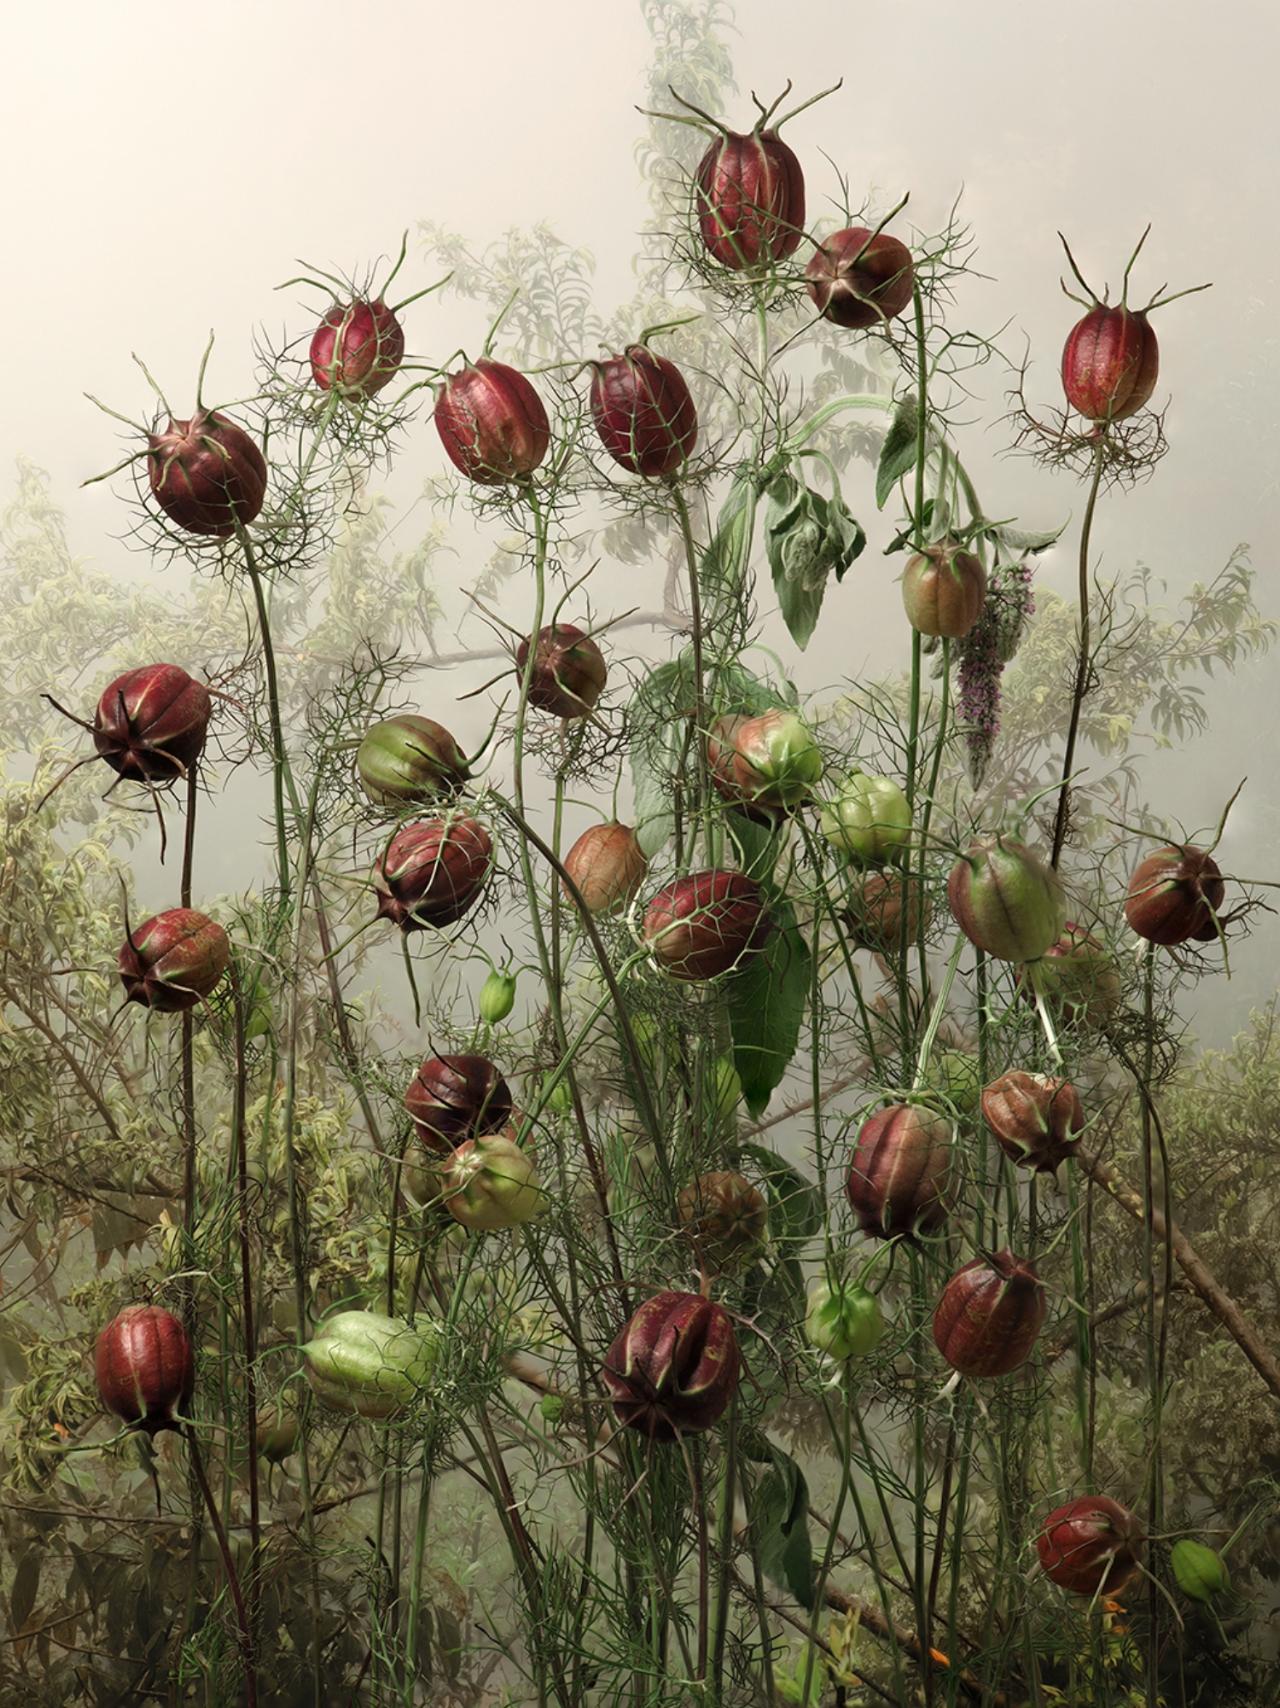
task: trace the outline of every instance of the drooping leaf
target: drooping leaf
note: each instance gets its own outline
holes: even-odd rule
[[[898,481],[915,466],[917,449],[919,418],[914,398],[904,398],[896,408],[892,421],[883,441],[876,479],[876,507],[882,510]]]
[[[1069,524],[1065,522],[1053,531],[1025,531],[1000,525],[993,530],[1000,545],[1010,556],[1034,555],[1046,550],[1057,542]]]
[[[646,855],[652,857],[672,835],[674,824],[672,782],[683,743],[682,700],[693,691],[681,658],[657,666],[635,692],[636,736],[631,755],[637,837]]]
[[[782,896],[769,896],[775,926],[766,948],[726,981],[735,1064],[749,1113],[754,1118],[762,1114],[794,1055],[809,993],[811,966],[810,949],[797,926],[791,904]]]
[[[763,1573],[784,1589],[804,1608],[811,1608],[814,1599],[815,1575],[808,1525],[808,1491],[805,1479],[796,1461],[770,1442],[770,1465],[752,1488],[749,1515]]]
[[[848,510],[838,490],[829,500],[786,473],[777,476],[769,487],[765,518],[765,540],[780,611],[796,643],[803,649],[814,632],[830,575],[834,572],[838,582],[866,545],[864,532]]]

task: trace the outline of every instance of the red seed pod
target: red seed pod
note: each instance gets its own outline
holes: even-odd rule
[[[93,739],[98,753],[122,778],[161,784],[186,776],[202,752],[213,705],[207,688],[174,664],[156,664],[131,670],[113,680],[102,693],[94,718]]]
[[[1225,897],[1225,887],[1219,867],[1208,852],[1190,845],[1162,847],[1139,864],[1131,877],[1125,905],[1126,922],[1137,935],[1157,945],[1174,946],[1195,938],[1206,942],[1217,936],[1214,920]]]
[[[335,304],[327,311],[311,340],[309,355],[312,377],[322,391],[332,390],[347,401],[367,400],[384,388],[397,373],[405,352],[405,334],[393,311],[380,298],[371,302],[360,298],[343,305]]]
[[[955,921],[974,946],[999,959],[1018,962],[1037,961],[1059,938],[1062,926],[1062,895],[1055,872],[1024,844],[1002,836],[975,841],[954,866],[948,880],[948,901]]]
[[[822,775],[822,757],[809,731],[797,714],[785,708],[775,708],[755,716],[726,716],[716,719],[708,733],[707,754],[711,779],[719,795],[753,818],[770,824],[779,815],[790,813],[811,796],[813,786]]]
[[[697,413],[686,382],[676,365],[639,344],[633,344],[623,354],[593,364],[590,404],[595,425],[604,448],[625,469],[653,479],[672,474],[686,462],[697,445]]]
[[[905,903],[908,912],[907,931],[908,943],[918,940],[922,905],[926,926],[933,909],[918,877],[908,878],[896,871],[883,870],[851,875],[842,918],[856,946],[884,955],[897,955],[901,945],[902,911]]]
[[[1055,1173],[1061,1162],[1072,1156],[1085,1122],[1083,1106],[1074,1085],[1065,1080],[1014,1069],[987,1086],[981,1093],[981,1107],[985,1122],[1010,1160],[1039,1172]]]
[[[256,520],[264,502],[267,482],[267,465],[259,447],[241,427],[216,412],[202,410],[186,421],[170,419],[164,432],[148,434],[148,470],[151,492],[162,510],[178,527],[197,535],[225,538]]]
[[[904,573],[902,587],[904,608],[911,624],[920,634],[957,639],[965,637],[975,625],[982,612],[986,595],[986,575],[981,561],[973,554],[949,542],[940,542],[911,557]]]
[[[659,891],[651,900],[644,915],[642,935],[658,964],[673,977],[690,982],[717,977],[763,949],[774,927],[759,883],[741,873],[723,869],[710,869],[678,878]]]
[[[130,931],[118,954],[118,969],[128,1002],[137,1002],[159,1012],[178,1012],[192,1008],[215,989],[230,961],[230,943],[223,928],[204,914],[185,908],[175,908],[154,916]]]
[[[638,892],[648,871],[648,862],[634,830],[624,824],[615,821],[591,827],[579,836],[562,860],[564,867],[591,914],[607,913],[630,904]]]
[[[730,1170],[707,1172],[684,1187],[676,1199],[679,1222],[700,1263],[712,1273],[730,1273],[746,1265],[761,1249],[767,1226],[767,1205],[763,1194],[743,1176]]]
[[[478,899],[489,873],[493,844],[484,826],[468,816],[419,820],[402,827],[392,838],[372,877],[379,901],[376,917],[389,919],[404,932],[447,926],[463,917]]]
[[[572,624],[554,624],[543,628],[538,633],[528,698],[534,707],[565,719],[585,716],[597,703],[607,678],[607,666],[599,647],[586,632]],[[530,653],[530,637],[519,644],[516,656],[516,675],[522,680]]]
[[[836,232],[819,247],[806,267],[807,290],[819,312],[834,323],[850,329],[861,329],[884,324],[901,313],[912,300],[914,273],[910,250],[896,238],[860,226]]]
[[[122,1420],[152,1435],[164,1429],[180,1429],[179,1417],[191,1400],[195,1378],[193,1348],[180,1320],[172,1314],[156,1306],[135,1305],[124,1308],[99,1334],[95,1348],[95,1377],[102,1406]]]
[[[1107,1496],[1085,1495],[1053,1510],[1044,1519],[1035,1541],[1041,1567],[1050,1580],[1062,1588],[1080,1595],[1115,1594],[1139,1571],[1143,1537],[1138,1517]]]
[[[601,1375],[619,1421],[658,1442],[674,1442],[679,1436],[709,1430],[726,1410],[738,1388],[740,1358],[731,1320],[721,1306],[699,1295],[665,1290],[642,1304],[616,1338],[605,1358]]]
[[[989,1257],[979,1257],[957,1271],[946,1284],[933,1315],[933,1336],[939,1351],[952,1368],[969,1377],[987,1378],[1005,1375],[1022,1365],[1029,1357],[1044,1320],[1046,1305],[1044,1289],[1032,1264],[1004,1250]]]
[[[942,1113],[915,1105],[894,1104],[873,1114],[859,1129],[845,1190],[862,1232],[877,1238],[912,1237],[935,1231],[947,1217],[952,1128]]]
[[[711,142],[696,172],[696,198],[701,236],[708,251],[721,265],[736,271],[766,267],[791,255],[802,240],[805,215],[805,188],[802,170],[795,154],[773,129],[764,129],[745,134],[728,132]]]
[[[514,1107],[510,1089],[495,1063],[480,1055],[429,1056],[420,1065],[405,1094],[404,1103],[426,1148],[445,1156],[466,1140],[502,1131],[513,1118]]]
[[[1032,966],[1019,969],[1018,983],[1026,999],[1033,1003],[1038,989],[1051,1009],[1056,1011],[1065,1023],[1095,1028],[1106,1026],[1122,1004],[1123,994],[1118,970],[1105,945],[1078,924],[1067,921],[1058,940]]]
[[[544,405],[530,381],[518,370],[483,356],[444,381],[433,414],[443,446],[454,465],[469,479],[482,484],[496,485],[526,478],[542,464],[550,446],[550,426]]]
[[[1150,399],[1158,379],[1159,355],[1156,335],[1145,312],[1101,304],[1096,306],[1070,331],[1063,350],[1061,373],[1063,387],[1070,406],[1089,420],[1096,422],[1121,420],[1136,413]]]

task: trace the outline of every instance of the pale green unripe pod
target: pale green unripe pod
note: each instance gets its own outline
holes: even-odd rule
[[[820,833],[838,850],[865,864],[883,863],[896,859],[909,842],[911,834],[911,815],[905,793],[895,780],[886,776],[870,775],[856,771],[846,779],[836,797],[822,806],[819,819]]]
[[[411,1402],[431,1378],[435,1357],[436,1338],[434,1326],[422,1318],[412,1328],[405,1320],[370,1311],[338,1312],[321,1323],[317,1336],[303,1347],[308,1379],[318,1398],[333,1407],[369,1418],[385,1419]]]
[[[810,1292],[805,1325],[807,1338],[812,1346],[837,1360],[866,1356],[876,1347],[883,1335],[885,1323],[877,1297],[866,1289],[852,1284],[833,1288],[825,1283],[820,1283]]]
[[[1171,1551],[1170,1560],[1176,1582],[1184,1594],[1196,1601],[1206,1603],[1229,1588],[1229,1574],[1220,1556],[1206,1545],[1185,1537],[1176,1543]]]
[[[488,1024],[498,1023],[509,1016],[514,1006],[516,987],[516,977],[510,973],[494,969],[488,976],[482,986],[478,1002],[478,1010],[481,1020]]]

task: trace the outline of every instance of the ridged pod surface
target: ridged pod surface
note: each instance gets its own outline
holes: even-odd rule
[[[709,1171],[685,1186],[677,1197],[677,1212],[682,1230],[691,1243],[699,1262],[713,1273],[732,1273],[760,1253],[767,1226],[767,1204],[760,1190],[740,1174],[732,1171]]]
[[[1216,862],[1208,852],[1189,845],[1172,845],[1159,849],[1140,863],[1130,879],[1125,905],[1125,917],[1131,929],[1143,939],[1161,946],[1175,946],[1192,939],[1211,941],[1218,935],[1214,919],[1224,900],[1225,885]]]
[[[657,1442],[672,1442],[681,1436],[711,1429],[726,1410],[738,1387],[740,1356],[731,1320],[721,1305],[696,1294],[664,1290],[639,1307],[611,1345],[603,1363],[602,1378],[619,1422]]]
[[[1055,1173],[1060,1164],[1073,1155],[1086,1120],[1078,1092],[1068,1080],[1013,1069],[981,1090],[982,1117],[1003,1151],[1014,1163],[1040,1172]]]
[[[512,1118],[514,1109],[510,1088],[496,1065],[485,1056],[470,1054],[428,1056],[420,1065],[405,1095],[404,1105],[428,1149],[445,1156],[462,1143],[484,1135],[500,1132]]]
[[[217,412],[200,410],[188,420],[170,420],[163,431],[148,435],[148,475],[152,495],[167,517],[182,530],[199,535],[225,539],[235,533],[237,526],[249,526],[260,513],[266,493],[267,464],[260,448],[242,428]]]
[[[1038,855],[1014,839],[999,836],[975,841],[954,866],[948,880],[948,900],[955,922],[975,946],[1001,960],[1026,963],[1039,959],[1059,938],[1063,920],[1063,896],[1055,873]]]
[[[565,719],[579,718],[588,714],[597,703],[607,680],[607,665],[597,643],[584,631],[575,625],[560,623],[543,627],[537,634],[528,697],[529,703],[540,710]],[[531,648],[531,638],[525,638],[519,645],[516,656],[516,676],[523,681]]]
[[[397,373],[405,353],[405,334],[394,312],[381,300],[356,299],[346,304],[335,303],[326,313],[311,340],[309,358],[313,381],[323,391],[333,391],[350,402],[368,399],[383,389]]]
[[[193,1348],[179,1318],[155,1305],[132,1305],[121,1311],[98,1335],[94,1354],[96,1384],[103,1406],[127,1424],[134,1425],[149,1434],[180,1427],[179,1416],[186,1408],[194,1392],[195,1374]]]
[[[493,847],[487,830],[473,818],[460,816],[417,821],[397,830],[374,871],[374,885],[379,901],[376,917],[389,919],[404,932],[446,926],[463,917],[476,902],[488,877]]]
[[[710,869],[678,878],[655,894],[646,908],[642,929],[643,938],[661,968],[676,979],[695,981],[712,978],[729,971],[764,948],[774,927],[759,883],[742,873],[723,869]]]
[[[480,484],[496,485],[527,478],[543,463],[550,445],[550,427],[545,408],[534,386],[522,373],[506,364],[483,357],[448,378],[439,392],[434,413],[437,430],[450,460],[469,479]]]
[[[981,561],[976,555],[947,542],[942,542],[914,555],[909,561],[903,576],[902,590],[904,609],[913,628],[924,635],[954,639],[963,638],[972,630],[982,613],[986,596],[986,574]]]
[[[912,300],[914,275],[911,251],[895,237],[859,226],[837,231],[820,246],[806,267],[807,290],[820,314],[844,328],[858,330],[881,325],[900,314]]]
[[[894,1104],[873,1114],[860,1127],[846,1182],[846,1193],[862,1232],[882,1240],[900,1236],[911,1238],[937,1230],[947,1216],[947,1196],[952,1160],[952,1126],[941,1113],[918,1105]]]
[[[1071,330],[1064,346],[1061,368],[1062,385],[1071,408],[1093,422],[1116,421],[1129,417],[1146,404],[1156,387],[1159,368],[1158,341],[1146,314],[1103,304],[1094,306]]]
[[[968,1377],[989,1378],[1005,1375],[1021,1366],[1030,1355],[1044,1321],[1046,1306],[1044,1289],[1032,1264],[1004,1250],[989,1257],[980,1257],[963,1266],[947,1283],[935,1309],[932,1331],[937,1348],[951,1367]]]
[[[97,705],[92,732],[95,748],[106,763],[123,778],[161,785],[186,776],[203,751],[213,704],[208,690],[178,665],[156,664],[136,668],[116,677],[104,690]]]
[[[596,430],[605,449],[623,468],[651,479],[673,474],[689,459],[697,443],[697,413],[687,385],[677,365],[636,343],[621,354],[593,364],[590,405]]]
[[[180,1012],[194,1007],[217,987],[230,961],[230,944],[225,930],[208,916],[188,908],[174,908],[148,919],[130,931],[118,954],[118,969],[128,1002],[136,1002],[159,1012]]]
[[[1053,1583],[1073,1593],[1092,1597],[1097,1594],[1115,1595],[1139,1570],[1142,1541],[1141,1524],[1136,1516],[1110,1497],[1086,1494],[1049,1512],[1035,1540],[1041,1568]]]
[[[606,913],[629,904],[637,894],[647,874],[649,862],[633,829],[617,821],[590,827],[579,836],[564,856],[563,866],[592,915]]]
[[[696,171],[696,196],[700,234],[709,253],[724,266],[736,271],[750,270],[783,260],[794,252],[802,239],[806,209],[803,173],[796,155],[775,131],[767,128],[746,133],[730,132],[711,142]]]
[[[434,799],[455,792],[470,776],[467,760],[450,732],[436,721],[414,713],[401,713],[372,725],[363,736],[356,754],[356,768],[364,793],[376,805],[396,805]]]

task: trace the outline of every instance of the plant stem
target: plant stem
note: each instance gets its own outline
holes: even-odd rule
[[[1071,778],[1082,708],[1087,689],[1090,665],[1091,628],[1089,601],[1089,562],[1091,531],[1105,458],[1107,431],[1105,425],[1100,424],[1081,534],[1078,564],[1078,597],[1079,603],[1077,664],[1063,765],[1063,776],[1056,809],[1050,865],[1056,870],[1067,831]]]
[[[246,1708],[257,1708],[257,1681],[253,1639],[249,1618],[224,1525],[209,1485],[197,1436],[193,1428],[188,1425],[184,1432],[188,1447],[192,1469],[200,1490],[218,1545],[230,1594],[235,1608],[238,1644],[240,1649],[244,1674]]]

